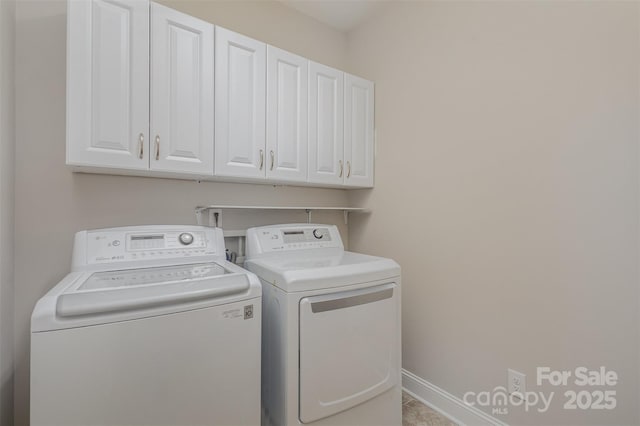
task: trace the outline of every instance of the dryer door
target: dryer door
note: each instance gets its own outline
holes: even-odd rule
[[[300,302],[300,420],[305,424],[345,410],[372,398],[397,384],[399,379],[399,341],[398,290],[396,284],[392,283],[363,289],[303,298]]]

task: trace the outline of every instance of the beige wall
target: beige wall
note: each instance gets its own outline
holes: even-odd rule
[[[13,289],[14,283],[13,267],[14,205],[14,154],[15,144],[14,121],[14,87],[13,83],[14,63],[15,4],[14,0],[0,1],[0,425],[10,425],[13,420],[13,311],[14,297]]]
[[[506,386],[507,367],[527,373],[528,390],[535,390],[535,367],[544,366],[561,369],[605,366],[619,373],[616,411],[563,411],[564,388],[558,389],[550,412],[544,415],[513,410],[501,419],[514,424],[638,424],[639,326],[638,234],[639,46],[639,2],[395,2],[349,35],[350,68],[354,72],[376,81],[377,170],[375,190],[350,192],[352,202],[374,209],[369,219],[350,222],[351,249],[397,258],[403,269],[403,367],[456,396]]]
[[[638,424],[638,172],[639,56],[637,3],[524,2],[395,2],[347,37],[273,1],[161,1],[167,5],[332,66],[345,69],[376,81],[377,169],[375,190],[345,191],[73,174],[64,167],[65,107],[65,2],[18,0],[16,63],[17,119],[15,226],[15,393],[16,425],[28,424],[29,318],[34,303],[68,271],[73,232],[81,229],[132,224],[194,223],[193,206],[206,203],[345,204],[349,201],[373,208],[372,216],[350,218],[351,249],[394,257],[403,266],[403,364],[406,369],[460,397],[464,392],[488,390],[506,383],[506,367],[524,371],[533,390],[535,367],[547,365],[557,369],[604,365],[619,372],[618,409],[613,412],[566,412],[561,409],[562,392],[558,392],[550,413],[544,416],[514,411],[502,419],[515,424]],[[242,223],[306,219],[299,215],[242,216]],[[317,221],[339,222],[340,215],[314,216]],[[3,93],[0,108],[8,102]]]
[[[17,107],[16,191],[15,336],[16,369],[15,392],[16,425],[28,424],[29,372],[29,318],[35,302],[69,271],[72,238],[75,231],[90,228],[137,224],[194,223],[194,206],[204,204],[238,204],[345,205],[347,198],[346,191],[340,190],[197,182],[162,179],[74,174],[65,167],[65,62],[66,8],[64,2],[19,0],[17,7],[16,85]],[[164,2],[210,21],[333,66],[343,67],[346,59],[346,37],[276,2],[265,1],[253,2],[180,2]],[[244,216],[244,223],[258,224],[282,221],[306,221],[304,212],[291,215]],[[341,214],[314,215],[314,220],[341,223]],[[223,220],[235,226],[237,221],[223,216]]]

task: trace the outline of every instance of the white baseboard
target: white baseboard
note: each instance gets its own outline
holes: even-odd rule
[[[449,418],[454,422],[462,426],[463,425],[473,426],[478,425],[485,425],[508,426],[507,424],[474,407],[467,404],[459,398],[451,394],[408,371],[404,369],[402,371],[402,382],[403,388],[408,394]]]

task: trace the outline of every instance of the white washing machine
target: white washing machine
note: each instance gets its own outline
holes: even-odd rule
[[[260,373],[261,287],[256,276],[225,260],[224,238],[220,229],[192,226],[142,226],[83,231],[75,235],[72,272],[36,303],[31,322],[31,425],[254,425],[260,422]]]
[[[400,266],[392,260],[345,251],[337,227],[328,225],[293,224],[252,228],[247,231],[247,259],[244,266],[260,278],[263,288],[262,384],[263,425],[401,425],[401,342],[400,309]]]

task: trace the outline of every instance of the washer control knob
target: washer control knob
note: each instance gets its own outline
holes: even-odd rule
[[[322,231],[318,229],[314,229],[313,232],[313,236],[317,239],[322,239],[324,235],[323,235]]]
[[[190,233],[183,233],[179,235],[179,240],[181,244],[185,245],[189,245],[193,243],[194,238],[192,234]]]

